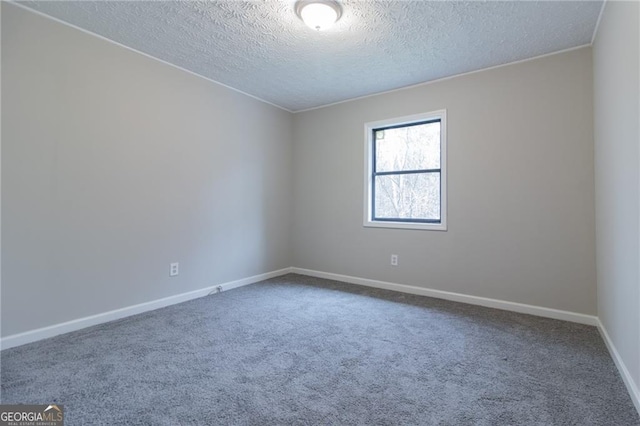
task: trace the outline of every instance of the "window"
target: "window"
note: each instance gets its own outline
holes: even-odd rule
[[[364,226],[432,230],[446,230],[446,110],[375,122],[365,124],[365,139],[366,149]]]

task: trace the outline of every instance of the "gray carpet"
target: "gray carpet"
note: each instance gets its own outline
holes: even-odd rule
[[[64,403],[67,425],[120,424],[178,425],[183,424],[222,425],[410,425],[640,425],[640,421],[613,362],[595,328],[570,323],[294,275],[289,275],[1,352],[2,403]]]

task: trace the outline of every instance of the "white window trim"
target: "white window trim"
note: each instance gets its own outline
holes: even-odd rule
[[[365,123],[364,129],[365,133],[364,192],[364,219],[363,226],[368,227],[422,230],[447,231],[447,132],[446,109],[431,112]],[[441,222],[436,224],[430,223],[420,223],[377,221],[371,220],[371,198],[373,181],[372,180],[373,155],[372,150],[373,143],[372,139],[373,129],[387,126],[408,124],[420,121],[432,120],[433,119],[441,119],[441,143],[440,147],[441,163]]]

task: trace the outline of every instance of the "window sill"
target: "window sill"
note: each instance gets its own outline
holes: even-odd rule
[[[363,223],[364,227],[380,228],[397,229],[418,230],[435,231],[447,231],[447,227],[446,222],[436,223],[421,223],[401,222],[379,221],[374,221],[368,220]]]

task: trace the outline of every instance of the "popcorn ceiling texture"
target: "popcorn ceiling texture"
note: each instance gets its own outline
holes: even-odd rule
[[[564,1],[452,2],[428,1],[343,1],[343,16],[335,26],[324,32],[315,32],[304,25],[294,13],[294,0],[253,1],[69,2],[65,1],[25,2],[21,4],[292,111],[297,111],[532,57],[590,43],[602,5],[601,1],[568,2]]]

